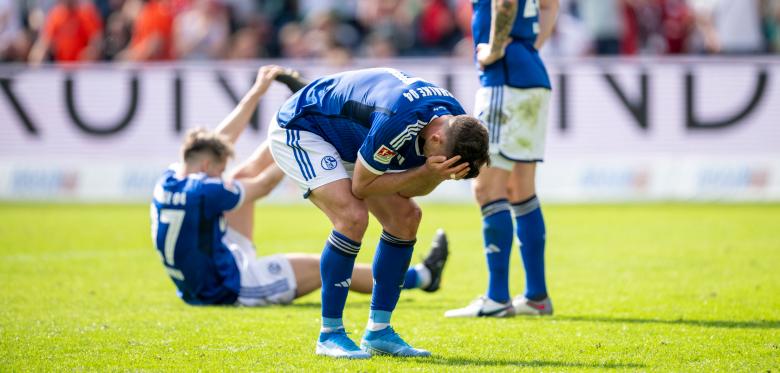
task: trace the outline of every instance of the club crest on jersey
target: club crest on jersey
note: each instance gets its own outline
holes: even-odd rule
[[[383,144],[375,153],[373,158],[376,161],[383,164],[389,164],[392,159],[398,154],[388,147]]]
[[[337,160],[332,156],[326,156],[322,158],[321,163],[322,168],[326,170],[332,170],[336,168],[337,164]]]

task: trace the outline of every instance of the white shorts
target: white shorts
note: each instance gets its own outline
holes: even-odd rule
[[[311,191],[319,187],[338,180],[352,177],[354,163],[344,162],[333,145],[327,142],[320,136],[311,132],[281,128],[274,117],[269,126],[268,135],[270,151],[276,163],[285,174],[295,181],[302,190],[304,198],[307,198]]]
[[[254,246],[250,240],[229,227],[222,240],[232,253],[240,272],[241,289],[236,304],[244,306],[265,306],[275,304],[289,304],[294,300],[297,284],[294,273],[288,259],[282,254],[263,257],[257,257]]]
[[[490,142],[491,167],[512,170],[515,162],[539,162],[543,160],[544,153],[550,95],[550,90],[545,88],[521,89],[505,86],[482,87],[477,91],[475,109],[478,118],[487,124]]]

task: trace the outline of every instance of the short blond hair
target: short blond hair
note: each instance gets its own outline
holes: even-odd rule
[[[211,156],[219,162],[225,162],[234,155],[234,150],[232,145],[225,136],[213,132],[202,128],[196,128],[188,131],[185,137],[181,150],[181,156],[184,162],[189,162],[202,155],[207,154]]]

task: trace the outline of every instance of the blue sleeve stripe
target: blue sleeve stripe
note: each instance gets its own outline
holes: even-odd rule
[[[294,137],[294,131],[287,129],[286,132],[286,143],[291,149],[292,147],[294,157],[305,180],[307,181],[312,178],[308,175],[308,171],[303,165],[299,156],[297,148],[293,145]]]
[[[300,136],[300,131],[296,131],[296,145],[299,150],[305,158],[306,163],[310,172],[311,178],[316,177],[316,173],[311,162],[307,152],[301,148],[299,144]]]

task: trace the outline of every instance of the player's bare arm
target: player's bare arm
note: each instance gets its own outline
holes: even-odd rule
[[[488,44],[481,43],[477,45],[477,60],[482,68],[495,62],[503,57],[505,53],[505,49],[511,41],[509,35],[517,15],[518,5],[517,0],[492,0],[491,5],[492,14],[490,36]]]
[[[354,195],[361,199],[372,196],[389,195],[399,193],[406,197],[418,196],[428,194],[439,184],[443,181],[451,178],[458,179],[465,177],[469,170],[468,162],[455,165],[461,156],[455,156],[448,159],[444,156],[430,156],[426,161],[425,165],[399,173],[387,173],[380,175],[375,174],[362,164],[362,160],[356,163],[352,183],[352,190]]]
[[[539,23],[540,29],[533,47],[538,50],[542,48],[545,43],[550,37],[554,30],[560,6],[559,0],[539,0]]]
[[[430,193],[443,181],[448,179],[455,180],[461,180],[469,173],[470,169],[467,163],[457,164],[461,157],[457,156],[448,159],[443,156],[433,156],[426,159],[426,165],[421,167],[427,167],[439,170],[436,174],[439,175],[444,174],[446,178],[443,179],[440,177],[425,179],[423,178],[417,179],[413,182],[406,185],[399,191],[399,195],[409,198],[419,196],[423,196]],[[448,167],[450,171],[461,170],[458,172],[452,172],[447,175]]]
[[[253,85],[234,109],[216,128],[215,132],[228,138],[231,143],[235,143],[239,136],[244,130],[255,110],[261,97],[266,93],[270,85],[276,77],[286,70],[282,67],[274,65],[268,65],[260,68],[257,73],[257,77]]]
[[[255,177],[236,179],[241,183],[244,188],[245,198],[246,201],[255,201],[269,194],[278,184],[284,178],[284,173],[277,167],[270,167]]]

